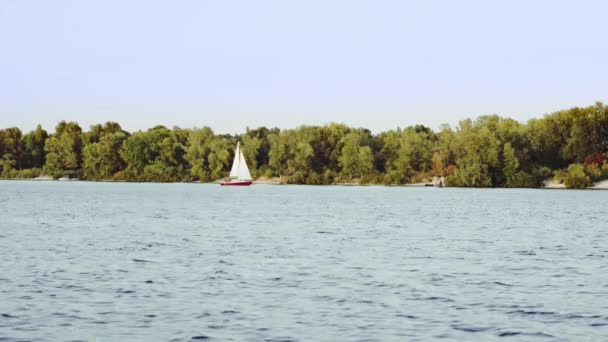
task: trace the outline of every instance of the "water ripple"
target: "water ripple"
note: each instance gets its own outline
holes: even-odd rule
[[[559,192],[534,190],[361,187],[253,186],[246,189],[225,189],[215,185],[28,182],[0,182],[0,341],[114,340],[215,341],[417,341],[434,340],[608,341],[608,309],[606,305],[608,236],[600,220],[607,215],[608,192]]]

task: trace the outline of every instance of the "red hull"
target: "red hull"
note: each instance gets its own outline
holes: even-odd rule
[[[220,185],[223,186],[248,186],[252,184],[254,182],[250,181],[234,181],[230,182],[221,182]]]

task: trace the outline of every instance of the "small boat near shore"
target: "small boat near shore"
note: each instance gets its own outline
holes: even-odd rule
[[[220,186],[247,186],[252,185],[253,181],[247,166],[244,156],[240,147],[240,142],[237,142],[237,146],[235,151],[235,155],[232,167],[228,178],[226,181],[220,182]]]

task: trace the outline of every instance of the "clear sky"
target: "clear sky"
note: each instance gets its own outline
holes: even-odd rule
[[[588,105],[608,99],[607,1],[530,1],[408,1],[358,0],[250,1],[52,0],[0,0],[0,127],[17,126],[27,131],[40,122],[51,131],[59,120],[76,120],[85,128],[94,123],[117,120],[127,130],[147,129],[157,124],[185,127],[210,126],[217,132],[233,133],[262,125],[289,128],[304,124],[338,122],[370,128],[373,132],[420,123],[436,128],[442,123],[456,124],[462,118],[494,113],[523,120],[564,108]]]

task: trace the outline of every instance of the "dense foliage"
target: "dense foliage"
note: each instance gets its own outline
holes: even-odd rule
[[[444,125],[438,132],[420,125],[373,134],[369,130],[337,124],[322,126],[307,126],[283,130],[261,127],[236,136],[215,134],[210,128],[183,129],[160,126],[131,134],[113,122],[92,126],[87,133],[75,122],[60,122],[51,135],[40,126],[25,135],[17,128],[0,129],[0,178],[29,178],[44,174],[57,178],[66,175],[88,180],[156,181],[164,182],[187,181],[214,181],[227,175],[233,157],[236,141],[242,141],[244,155],[255,178],[279,177],[282,182],[302,184],[328,184],[346,182],[389,184],[403,184],[430,180],[433,176],[444,177],[447,185],[469,187],[539,187],[545,179],[552,176],[572,188],[586,188],[594,181],[608,178],[608,107],[599,103],[593,106],[560,111],[524,124],[494,115],[461,121],[456,129]]]

